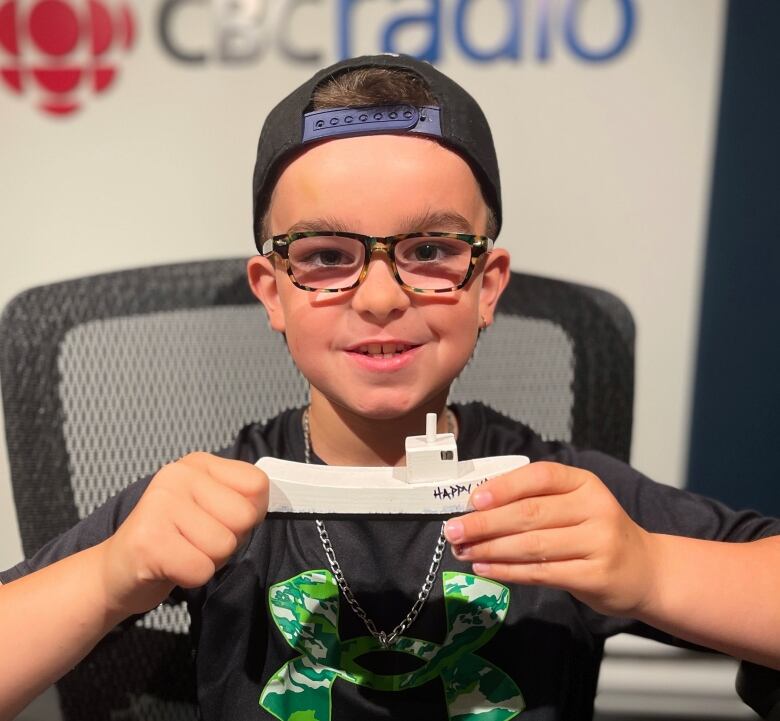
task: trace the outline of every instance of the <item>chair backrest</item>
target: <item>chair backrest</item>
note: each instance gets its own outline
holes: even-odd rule
[[[120,488],[192,449],[214,450],[227,444],[244,423],[269,418],[285,408],[307,402],[307,387],[291,362],[281,337],[268,329],[263,309],[247,289],[244,260],[230,259],[137,269],[79,279],[29,290],[11,301],[0,320],[0,372],[11,475],[24,552],[29,556],[51,538],[73,525]],[[540,434],[628,458],[632,424],[634,326],[629,312],[617,298],[603,291],[559,281],[514,273],[494,325],[481,337],[472,361],[451,390],[454,401],[480,400],[536,429]],[[196,718],[194,678],[186,607],[174,606],[153,610],[133,626],[108,635],[85,661],[58,684],[65,720],[109,718],[161,720]]]
[[[738,695],[749,706],[763,719],[770,721],[780,721],[780,671],[757,665],[743,660],[739,666],[735,684]]]

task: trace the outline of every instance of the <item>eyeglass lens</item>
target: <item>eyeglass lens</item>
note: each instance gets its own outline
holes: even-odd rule
[[[365,263],[365,245],[359,240],[341,236],[323,237],[314,236],[295,239],[290,245],[288,256],[293,276],[298,283],[311,288],[336,290],[350,287],[357,282]],[[466,278],[471,258],[471,246],[463,240],[425,236],[420,236],[400,240],[394,246],[394,256],[398,274],[405,285],[423,290],[440,290],[456,287]]]

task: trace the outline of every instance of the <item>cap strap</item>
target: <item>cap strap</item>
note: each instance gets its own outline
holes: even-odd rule
[[[403,105],[378,106],[355,108],[338,108],[313,111],[304,114],[304,127],[301,143],[307,143],[340,136],[395,132],[407,132],[442,137],[439,107],[427,106],[418,107]]]

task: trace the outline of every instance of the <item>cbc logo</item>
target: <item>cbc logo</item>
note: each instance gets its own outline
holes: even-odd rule
[[[133,45],[135,34],[135,21],[130,6],[125,0],[4,0],[0,0],[0,76],[4,85],[16,95],[29,97],[44,113],[60,116],[68,115],[80,108],[91,95],[102,93],[112,85],[118,73],[118,61]]]

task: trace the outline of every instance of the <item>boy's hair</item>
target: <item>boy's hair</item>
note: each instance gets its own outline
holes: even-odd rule
[[[404,104],[418,107],[436,105],[436,100],[422,78],[409,71],[397,68],[367,67],[347,71],[335,76],[331,76],[314,90],[309,110],[319,110],[351,107],[355,108],[396,104]],[[497,228],[495,212],[486,200],[488,215],[486,234],[494,239]],[[260,225],[260,237],[265,238],[270,236],[267,220],[268,213],[267,208]]]
[[[500,231],[502,220],[499,168],[489,124],[477,101],[456,82],[428,63],[406,55],[382,54],[345,59],[319,71],[279,102],[267,116],[260,134],[252,186],[253,200],[253,230],[258,250],[263,253],[263,243],[268,237],[267,211],[275,184],[285,164],[302,152],[308,144],[331,138],[382,133],[416,134],[434,139],[466,160],[474,173],[488,209],[487,234],[495,239]],[[353,108],[372,109],[371,113],[352,113]]]
[[[331,77],[315,89],[312,97],[311,110],[345,107],[363,107],[385,105],[396,103],[412,105],[417,107],[436,104],[436,100],[423,80],[409,71],[395,68],[369,67],[348,71]]]

